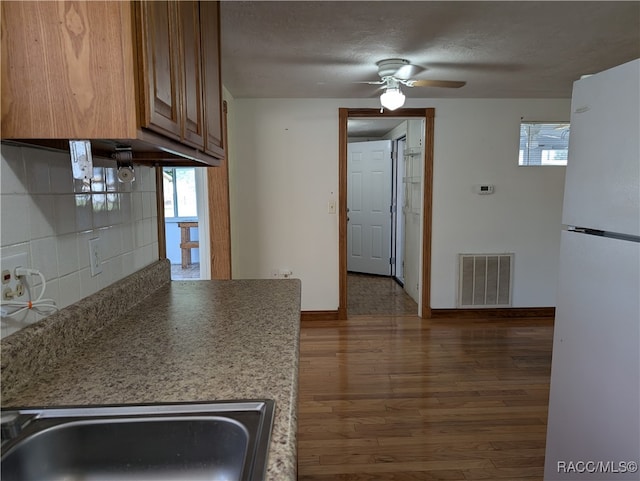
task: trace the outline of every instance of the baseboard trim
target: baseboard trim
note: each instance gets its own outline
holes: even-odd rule
[[[316,321],[332,321],[340,319],[338,310],[328,310],[324,311],[301,311],[301,322]]]
[[[450,319],[454,318],[469,319],[476,319],[487,318],[491,319],[500,318],[548,318],[553,319],[555,316],[555,307],[537,307],[533,308],[503,308],[471,309],[431,309],[431,319]]]

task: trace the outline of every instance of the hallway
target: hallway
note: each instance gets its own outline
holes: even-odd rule
[[[347,291],[348,301],[347,310],[349,316],[372,315],[417,315],[418,307],[416,303],[395,280],[389,277],[355,273],[348,273],[347,282]]]

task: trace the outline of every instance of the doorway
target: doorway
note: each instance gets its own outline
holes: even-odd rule
[[[377,109],[352,109],[340,108],[339,113],[339,276],[339,290],[340,300],[338,314],[341,319],[347,319],[348,294],[349,284],[347,263],[349,255],[348,246],[349,219],[348,204],[349,185],[348,164],[348,123],[350,119],[377,118],[397,118],[424,119],[422,137],[425,142],[419,158],[415,157],[420,167],[420,186],[424,186],[424,196],[418,188],[418,194],[410,193],[415,199],[416,205],[420,202],[416,228],[420,229],[420,246],[416,269],[419,281],[416,286],[418,301],[418,315],[423,318],[429,318],[431,314],[430,304],[431,238],[431,229],[432,209],[431,196],[433,180],[433,145],[434,109],[402,109],[392,112],[381,112]],[[393,252],[399,247],[396,235],[395,246],[392,246]],[[405,271],[401,268],[400,274],[404,279]],[[398,276],[397,266],[393,275]],[[401,173],[403,180],[407,176]],[[396,170],[396,180],[399,175]],[[394,182],[395,190],[398,184]]]
[[[162,173],[164,217],[164,233],[166,256],[171,262],[171,280],[194,280],[210,278],[210,267],[208,261],[208,215],[206,173],[204,168],[184,167],[162,167]]]

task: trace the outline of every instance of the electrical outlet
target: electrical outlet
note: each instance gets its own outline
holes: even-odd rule
[[[291,278],[293,274],[291,270],[289,269],[280,269],[279,272],[279,277],[282,278]]]
[[[100,247],[100,238],[93,238],[88,241],[89,243],[90,270],[92,278],[102,272],[101,258]]]
[[[2,258],[0,262],[1,273],[2,299],[5,300],[17,299],[21,297],[25,294],[24,286],[22,282],[15,274],[15,269],[19,267],[28,268],[28,257],[26,252]]]

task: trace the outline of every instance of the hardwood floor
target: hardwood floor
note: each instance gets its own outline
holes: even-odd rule
[[[345,321],[316,321],[305,324],[301,332],[299,398],[298,477],[299,481],[362,480],[448,480],[542,480],[553,329],[552,321],[543,319],[473,320],[421,320],[416,316],[361,316]]]

